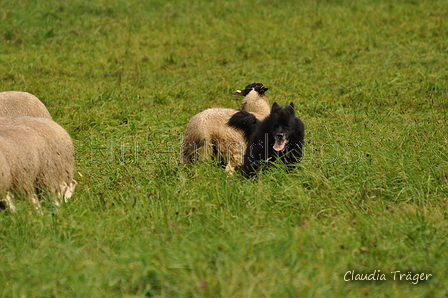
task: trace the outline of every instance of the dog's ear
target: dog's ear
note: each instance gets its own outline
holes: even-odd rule
[[[292,102],[285,108],[293,114],[295,114],[294,105],[294,103]]]
[[[281,110],[281,109],[280,105],[276,102],[274,102],[272,106],[271,113],[275,111]]]

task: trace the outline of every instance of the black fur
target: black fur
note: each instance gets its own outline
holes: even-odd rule
[[[247,85],[244,90],[240,91],[237,91],[233,93],[235,95],[246,96],[249,92],[253,90],[257,91],[260,95],[264,95],[264,93],[269,89],[266,87],[261,83],[253,83],[248,85]]]
[[[239,111],[230,118],[227,124],[235,128],[242,130],[244,134],[247,141],[255,131],[260,123],[261,123],[254,115],[248,112],[244,111]]]
[[[264,120],[257,124],[253,124],[256,119],[252,114],[239,112],[234,115],[228,122],[233,126],[242,129],[246,134],[251,136],[248,139],[248,146],[244,158],[243,171],[247,174],[252,174],[264,163],[279,160],[288,165],[300,162],[303,154],[303,149],[305,128],[303,122],[295,116],[294,107],[293,103],[283,108],[276,103],[274,103],[271,110],[271,114]],[[284,144],[275,146],[278,151],[274,149],[274,144]]]

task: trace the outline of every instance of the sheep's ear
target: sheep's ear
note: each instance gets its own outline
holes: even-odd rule
[[[260,95],[264,95],[264,94],[267,90],[268,92],[268,88],[263,85],[260,83],[257,84],[257,87],[254,88],[256,92],[257,91]]]
[[[236,95],[245,96],[244,91],[239,90],[235,90],[237,91],[232,93],[234,95]]]
[[[276,102],[274,102],[272,106],[271,113],[277,110],[280,110],[281,109],[280,105]]]

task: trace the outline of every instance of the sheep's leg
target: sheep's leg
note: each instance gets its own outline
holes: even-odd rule
[[[183,142],[180,149],[180,162],[183,163],[188,163],[190,161],[189,158],[190,153],[189,152],[189,148],[186,147],[190,144],[188,144]]]
[[[226,164],[225,169],[226,172],[230,175],[232,175],[234,171],[234,168],[231,161],[230,145],[229,145],[224,142],[218,141],[217,146],[217,164],[222,165]]]
[[[66,183],[64,181],[60,186],[60,188],[56,196],[54,195],[52,196],[54,205],[58,208],[60,207],[62,201],[68,202],[65,196],[65,192],[66,193],[68,187]]]
[[[214,144],[210,141],[205,139],[202,144],[202,148],[199,147],[198,152],[198,161],[204,161],[212,158],[212,157],[214,153]]]
[[[12,212],[16,212],[16,208],[12,200],[12,196],[9,192],[7,193],[6,194],[6,195],[2,200],[6,205]]]
[[[183,155],[185,163],[191,162],[194,163],[200,162],[206,160],[213,151],[212,147],[207,140],[202,140],[204,141],[193,141],[187,144],[187,150],[184,150],[184,152],[188,152]]]
[[[211,158],[214,152],[213,148],[213,144],[207,140],[203,140],[199,141],[195,141],[185,142],[181,145],[181,162],[186,164],[187,163],[194,163],[204,161]]]
[[[52,196],[54,205],[58,208],[59,208],[61,204],[61,200],[65,198],[64,197],[63,193],[66,188],[66,183],[62,183],[61,187],[61,191],[58,191],[56,196],[54,195]]]
[[[32,194],[30,197],[30,200],[33,205],[34,205],[36,210],[40,210],[42,208],[40,203],[38,199],[36,194]]]
[[[181,162],[186,164],[194,162],[193,163],[198,161],[198,155],[197,150],[198,152],[198,145],[196,142],[192,141],[190,142],[186,142],[182,143],[181,150]]]
[[[62,197],[63,197],[65,203],[67,203],[68,199],[70,199],[72,196],[74,192],[75,188],[77,184],[78,183],[74,180],[72,180],[72,182],[68,185],[67,186],[64,182],[65,188],[62,188],[65,190]]]
[[[222,146],[221,141],[217,141],[215,144],[216,150],[216,156],[214,156],[215,160],[217,165],[222,165],[228,161],[227,159],[226,161],[225,147],[226,146]],[[224,147],[224,149],[222,148]]]
[[[226,166],[225,169],[226,173],[230,175],[234,175],[233,174],[235,170],[235,168],[231,165],[230,161]]]
[[[60,186],[60,191],[58,191],[57,195],[54,199],[54,204],[59,208],[63,199],[66,204],[68,201],[72,196],[74,192],[77,182],[73,179],[68,185],[66,182],[62,182]]]
[[[236,142],[232,142],[227,145],[227,150],[226,154],[227,158],[227,165],[225,169],[228,174],[232,175],[234,172],[236,166],[239,166],[243,164],[245,148],[245,144],[240,143]]]

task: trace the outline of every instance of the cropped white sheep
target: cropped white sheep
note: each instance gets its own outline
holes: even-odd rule
[[[50,193],[53,197],[56,205],[60,205],[60,199],[68,200],[72,195],[77,182],[73,181],[74,149],[70,136],[62,127],[49,118],[24,116],[22,117],[0,119],[0,197],[12,210],[16,210],[11,198],[17,195],[22,195],[30,200],[38,209],[40,205],[36,194]]]
[[[241,165],[246,148],[247,142],[243,132],[233,127],[227,125],[228,120],[239,110],[227,108],[212,108],[203,111],[193,116],[187,126],[183,139],[181,150],[181,161],[184,163],[189,163],[197,161],[203,161],[215,157],[221,162],[226,165],[226,172],[233,172],[235,166]],[[268,89],[262,83],[254,83],[249,85],[242,91],[238,91],[232,94],[245,96],[241,104],[240,108],[255,115],[257,119],[261,121],[269,115],[270,111],[269,101],[264,94]]]
[[[26,92],[16,91],[8,91],[4,92],[0,92],[0,118],[11,118],[21,116],[25,116],[42,117],[52,119],[50,114],[44,104],[35,96],[31,94]]]

